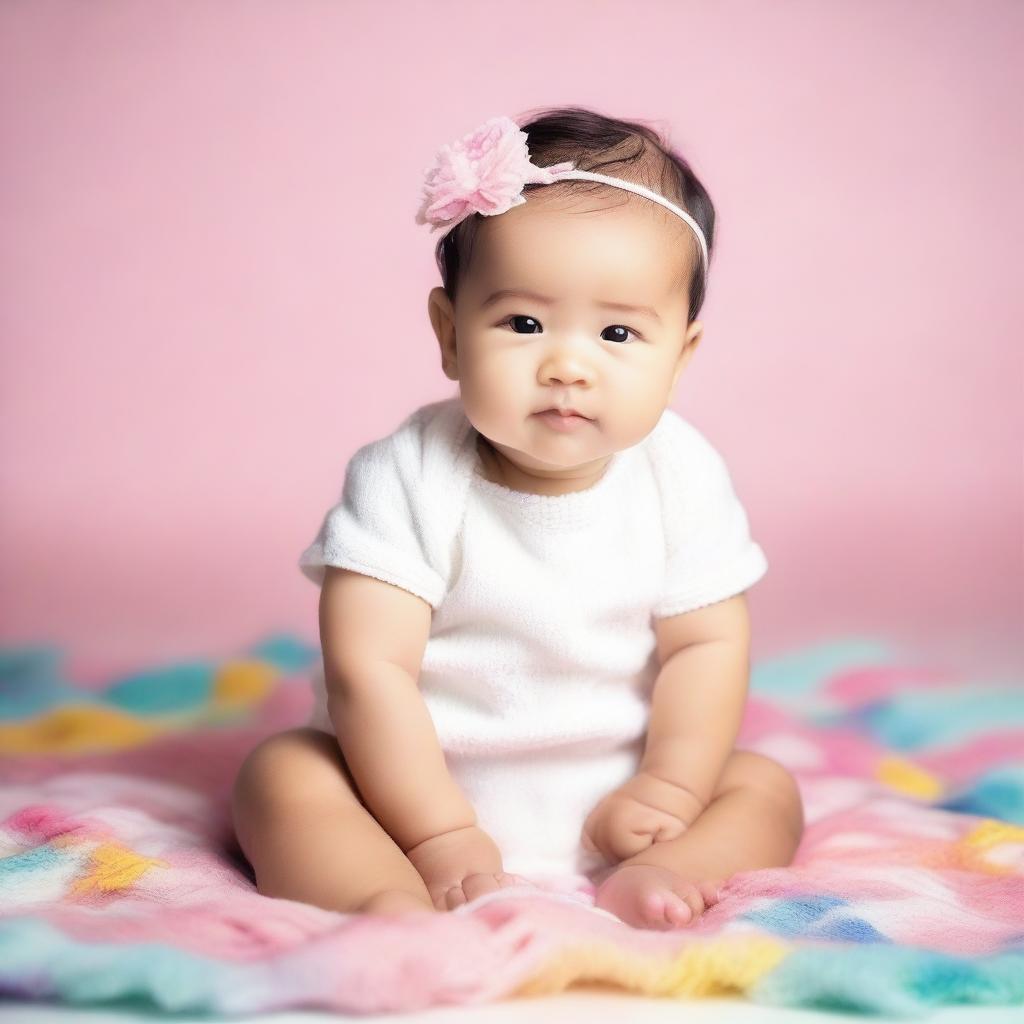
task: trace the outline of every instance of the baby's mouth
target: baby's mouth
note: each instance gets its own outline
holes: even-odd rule
[[[564,418],[575,417],[588,420],[591,418],[581,412],[570,407],[563,408],[555,407],[547,407],[549,408],[538,411],[538,414],[556,413]]]

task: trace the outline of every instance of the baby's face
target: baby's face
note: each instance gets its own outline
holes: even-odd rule
[[[460,396],[468,419],[491,443],[523,490],[533,481],[551,483],[540,492],[558,493],[557,481],[567,481],[569,490],[580,489],[599,476],[613,453],[638,443],[653,429],[673,395],[678,376],[695,349],[703,328],[698,320],[687,326],[689,268],[695,240],[686,224],[643,198],[612,207],[577,197],[570,203],[537,202],[535,192],[525,203],[479,224],[469,273],[461,283],[454,311],[441,287],[430,293],[430,315],[441,346],[444,373],[460,383]],[[558,430],[537,412],[552,406],[569,406],[591,418],[573,430]]]

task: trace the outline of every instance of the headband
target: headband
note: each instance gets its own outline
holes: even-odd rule
[[[539,168],[531,162],[527,146],[528,136],[512,118],[503,115],[491,118],[455,142],[441,147],[432,166],[425,169],[422,203],[415,219],[418,224],[432,224],[432,230],[449,231],[473,213],[493,217],[527,201],[521,192],[526,184],[549,184],[568,179],[591,180],[627,190],[659,204],[684,220],[696,236],[700,247],[705,278],[708,266],[708,250],[703,232],[692,216],[672,201],[642,185],[624,179],[577,169],[571,160]]]

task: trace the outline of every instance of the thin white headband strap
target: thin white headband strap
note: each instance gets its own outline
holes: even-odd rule
[[[575,169],[567,171],[562,171],[557,174],[557,180],[569,178],[595,181],[633,192],[661,205],[686,221],[696,236],[701,248],[703,272],[706,276],[709,262],[707,246],[703,232],[693,217],[680,207],[663,196],[642,185],[623,179],[583,170]]]

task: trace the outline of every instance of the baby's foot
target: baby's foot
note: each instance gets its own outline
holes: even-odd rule
[[[717,901],[717,883],[709,881],[690,882],[672,870],[654,865],[637,864],[620,866],[597,887],[594,904],[613,913],[631,926],[659,930],[669,930],[690,925],[697,920],[706,908]]]

